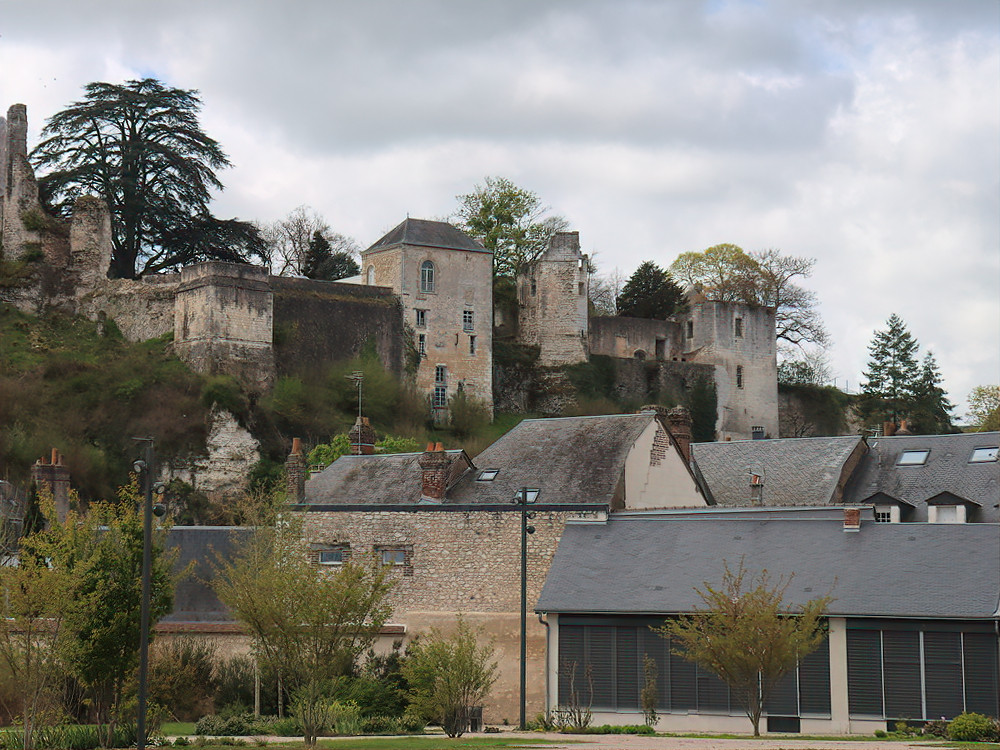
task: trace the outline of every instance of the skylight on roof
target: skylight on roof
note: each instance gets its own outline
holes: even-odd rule
[[[481,471],[476,480],[485,482],[494,480],[498,474],[499,470],[490,469]]]
[[[995,462],[998,460],[998,449],[997,445],[992,447],[983,447],[974,449],[969,460],[970,463]]]
[[[523,502],[528,503],[535,503],[539,494],[539,489],[535,488],[526,488],[517,492],[512,500],[516,503],[522,502],[522,494],[523,496]]]
[[[908,466],[925,465],[930,450],[903,450],[896,464],[902,466]]]

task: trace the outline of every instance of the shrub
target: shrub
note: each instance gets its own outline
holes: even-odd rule
[[[1000,729],[996,721],[984,715],[976,713],[967,713],[963,712],[948,724],[948,735],[950,739],[958,741],[994,741],[1000,738]]]
[[[401,723],[398,717],[378,715],[373,715],[362,720],[362,733],[367,734],[381,735],[388,734],[401,734]]]
[[[154,643],[150,660],[150,697],[159,704],[168,708],[178,722],[195,720],[211,710],[214,691],[214,676],[216,654],[214,648],[209,644],[189,638]]]
[[[936,737],[947,738],[948,734],[948,721],[941,719],[943,720],[935,720],[926,722],[923,727],[922,731],[923,735]]]
[[[888,733],[884,730],[878,729],[880,730],[875,730],[874,735],[875,737],[880,738],[884,738],[888,737]]]
[[[229,735],[242,736],[253,734],[255,730],[255,717],[251,714],[242,714],[226,717],[215,715],[207,715],[198,720],[194,732],[199,735],[216,736],[225,736]]]
[[[335,701],[332,704],[333,720],[333,730],[337,735],[352,736],[360,734],[362,730],[362,719],[360,710],[357,705],[352,702],[343,702]]]

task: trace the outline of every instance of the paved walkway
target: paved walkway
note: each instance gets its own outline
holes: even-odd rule
[[[779,737],[758,739],[717,739],[623,735],[570,735],[554,733],[512,733],[505,733],[504,737],[523,737],[527,740],[542,737],[560,744],[544,746],[556,750],[650,750],[911,750],[917,748],[927,750],[929,743],[925,740],[906,742],[883,742],[863,740],[809,740]]]

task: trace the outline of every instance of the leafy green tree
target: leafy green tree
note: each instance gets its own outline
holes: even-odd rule
[[[770,307],[775,310],[776,339],[796,345],[807,343],[824,344],[828,343],[828,335],[816,309],[816,294],[800,286],[794,280],[809,277],[815,264],[815,259],[784,255],[774,248],[748,254],[738,246],[731,244],[720,244],[699,252],[688,252],[680,254],[669,269],[680,282],[699,288],[708,299]]]
[[[498,665],[494,658],[495,650],[492,644],[479,645],[480,631],[472,627],[463,617],[459,616],[455,631],[449,635],[439,628],[433,628],[428,636],[417,639],[407,651],[407,658],[403,665],[403,674],[409,685],[409,694],[412,708],[426,719],[439,723],[449,737],[460,737],[468,728],[470,707],[481,705],[489,693],[498,676]]]
[[[869,359],[858,407],[859,411],[868,422],[888,420],[895,423],[908,416],[916,400],[916,390],[920,372],[916,357],[919,346],[900,317],[893,313],[888,320],[886,329],[876,331],[869,346]]]
[[[713,378],[705,377],[697,377],[692,384],[688,393],[688,406],[692,419],[692,442],[710,442],[716,440],[716,429],[718,402],[715,383]]]
[[[302,272],[307,278],[331,281],[358,275],[360,271],[360,267],[349,252],[342,250],[333,251],[331,243],[323,233],[317,230],[313,235],[309,243]]]
[[[90,692],[99,726],[99,737],[104,747],[109,747],[117,724],[124,719],[123,708],[134,687],[134,677],[138,666],[143,544],[143,527],[138,489],[134,484],[120,489],[118,502],[92,502],[80,530],[72,536],[73,543],[62,546],[65,557],[57,563],[66,567],[76,579],[76,598],[64,621],[70,636],[65,643],[64,655],[70,670]],[[154,534],[150,610],[152,624],[169,613],[173,606],[174,579],[172,569],[173,556],[165,550],[165,530],[161,528]]]
[[[683,291],[669,273],[651,261],[644,261],[636,270],[625,284],[616,301],[618,315],[639,318],[651,318],[664,320],[675,313],[682,312],[688,308]]]
[[[1000,430],[1000,385],[982,385],[974,388],[968,397],[969,407],[969,415],[972,420],[972,425],[978,432]]]
[[[746,570],[742,562],[734,572],[725,563],[722,584],[716,588],[706,582],[703,589],[695,589],[705,606],[695,609],[693,614],[668,621],[656,631],[678,645],[673,652],[707,670],[726,682],[743,707],[753,726],[754,736],[759,736],[759,723],[763,708],[775,685],[807,655],[820,646],[826,636],[823,614],[832,600],[830,596],[818,597],[796,607],[786,606],[784,597],[792,578],[773,580],[766,570],[755,576]]]
[[[564,230],[568,225],[564,218],[557,216],[543,216],[548,210],[535,193],[521,188],[503,177],[486,177],[483,185],[476,185],[471,193],[457,196],[459,203],[455,216],[461,228],[494,253],[494,276],[515,277],[523,267],[533,261],[546,249],[551,238],[556,232]]]
[[[218,595],[252,637],[254,652],[259,662],[279,675],[282,686],[294,695],[300,718],[321,721],[331,679],[351,673],[357,658],[371,647],[392,611],[386,600],[394,581],[387,575],[390,568],[373,559],[355,559],[344,562],[332,573],[309,560],[309,548],[302,536],[300,517],[278,514],[273,524],[264,523],[266,514],[254,526],[255,530],[232,561],[221,561],[213,584]],[[314,746],[319,724],[304,726],[307,744]]]
[[[920,367],[920,373],[914,388],[914,404],[910,412],[912,423],[911,431],[923,434],[940,434],[952,432],[951,413],[954,407],[950,402],[945,391],[941,386],[943,379],[933,353],[928,350]]]
[[[42,501],[50,524],[49,529],[38,529],[21,538],[18,565],[0,565],[0,662],[4,665],[21,704],[10,708],[19,711],[22,723],[21,748],[32,750],[39,717],[54,699],[54,693],[62,678],[62,664],[60,656],[68,632],[64,626],[67,614],[75,599],[77,579],[62,561],[66,558],[66,532],[72,533],[77,519],[72,511],[65,525],[58,523],[51,495]]]
[[[308,461],[311,466],[320,466],[325,468],[344,455],[351,453],[351,446],[348,434],[341,433],[331,438],[329,442],[316,445],[310,452],[308,456]],[[375,442],[375,452],[387,454],[417,452],[420,448],[420,443],[412,438],[385,435],[382,439]]]
[[[39,181],[40,194],[54,211],[68,217],[78,196],[95,194],[108,203],[111,212],[113,253],[110,276],[128,278],[208,259],[242,262],[264,249],[258,230],[250,223],[215,218],[209,211],[212,190],[223,189],[215,171],[231,165],[218,143],[203,132],[197,117],[202,104],[196,91],[168,87],[155,79],[131,80],[122,85],[98,82],[85,85],[85,97],[49,118],[42,134],[44,139],[31,153],[35,166],[49,171]]]

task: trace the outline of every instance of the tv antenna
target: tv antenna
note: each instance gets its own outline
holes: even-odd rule
[[[360,421],[362,414],[362,390],[364,377],[364,373],[361,371],[355,371],[344,377],[353,382],[358,391],[358,417]]]

